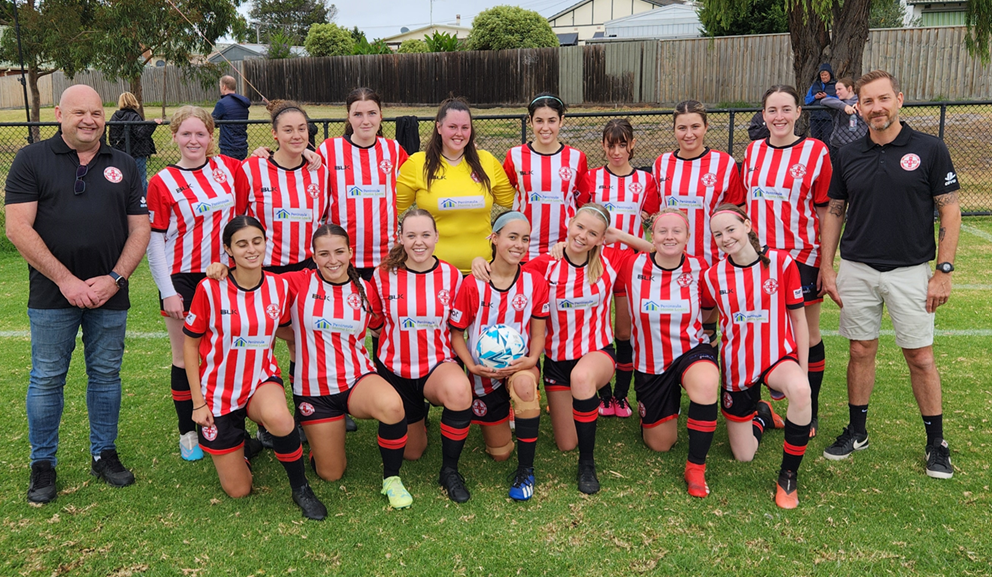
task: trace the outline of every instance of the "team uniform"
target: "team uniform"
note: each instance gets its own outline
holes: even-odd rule
[[[547,253],[557,242],[565,239],[568,223],[577,210],[576,199],[579,184],[587,171],[587,161],[583,152],[563,144],[555,154],[543,154],[533,150],[532,145],[528,143],[513,147],[506,154],[503,167],[516,192],[513,202],[513,210],[523,213],[532,225],[530,246],[526,260],[532,260]]]
[[[264,273],[259,287],[247,289],[237,286],[232,276],[222,280],[205,279],[198,286],[183,328],[185,335],[201,339],[199,346],[200,365],[199,370],[201,391],[215,422],[213,427],[199,427],[199,442],[204,451],[217,455],[233,452],[243,446],[247,408],[256,389],[263,383],[270,381],[281,383],[280,371],[273,350],[276,329],[290,322],[288,303],[289,284],[279,277]]]
[[[767,139],[755,141],[748,146],[744,161],[744,183],[747,188],[747,211],[760,243],[773,249],[787,251],[799,267],[805,302],[821,302],[816,285],[820,261],[819,246],[819,220],[814,208],[829,204],[828,194],[832,172],[828,147],[820,141],[812,138],[803,138],[787,147],[773,147]]]
[[[450,326],[468,334],[468,348],[472,352],[485,328],[498,324],[507,325],[520,332],[528,351],[530,346],[530,322],[532,318],[545,319],[549,316],[548,286],[545,280],[535,272],[519,269],[517,276],[511,286],[504,290],[496,289],[490,282],[478,280],[471,276],[464,280],[456,298],[451,314]],[[495,425],[508,421],[510,396],[503,382],[469,374],[473,387],[473,422],[482,425]]]
[[[678,417],[680,409],[680,386],[685,372],[695,363],[704,362],[716,363],[716,354],[703,332],[700,285],[707,269],[706,261],[700,257],[684,255],[681,264],[673,270],[658,266],[652,255],[642,253],[626,262],[619,275],[619,282],[625,284],[631,318],[631,336],[634,354],[634,380],[642,426],[649,428]]]
[[[727,153],[707,148],[700,156],[690,159],[682,159],[674,152],[663,153],[654,163],[653,174],[659,193],[663,198],[666,206],[684,211],[688,216],[690,237],[686,250],[687,254],[703,258],[709,267],[720,260],[719,248],[713,239],[709,224],[710,216],[716,207],[724,203],[743,205],[747,197],[734,158]]]
[[[353,144],[348,136],[326,139],[317,150],[327,171],[328,221],[339,225],[347,231],[353,244],[354,264],[366,279],[370,278],[372,269],[380,264],[386,256],[397,232],[396,184],[400,168],[408,158],[406,151],[394,140],[378,137],[373,145],[367,148]]]
[[[268,270],[278,270],[310,261],[312,254],[311,240],[315,230],[325,222],[328,201],[326,191],[327,174],[326,165],[316,170],[308,170],[306,163],[294,169],[283,168],[270,159],[252,157],[243,162],[241,169],[249,185],[245,193],[246,198],[238,203],[246,207],[246,214],[257,218],[266,232],[267,242],[263,265]]]
[[[737,422],[751,421],[760,395],[759,385],[773,368],[783,361],[792,360],[798,362],[797,344],[788,309],[802,309],[804,303],[798,270],[788,252],[765,248],[765,253],[771,261],[767,267],[758,260],[745,266],[737,265],[728,257],[707,270],[703,278],[702,305],[705,309],[718,308],[720,312],[720,354],[724,390],[722,402],[722,411],[727,419]]]

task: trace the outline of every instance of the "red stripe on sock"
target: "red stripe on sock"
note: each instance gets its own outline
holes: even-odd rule
[[[760,432],[764,433],[764,428],[759,421],[753,419],[752,424],[752,425],[758,428]]]
[[[461,441],[468,437],[469,427],[461,428],[454,428],[441,422],[440,427],[442,435],[452,440]]]
[[[687,428],[703,432],[714,432],[717,424],[715,420],[713,421],[704,421],[692,419],[688,419]]]
[[[787,442],[784,442],[783,447],[784,452],[791,455],[796,456],[804,456],[806,449],[807,445],[796,446],[798,445],[793,445]]]
[[[178,402],[187,401],[191,401],[191,392],[188,390],[182,391],[172,390],[172,397],[174,401]]]
[[[825,368],[825,360],[820,360],[822,361],[810,362],[808,366],[808,372],[823,372]]]
[[[617,363],[616,368],[617,371],[626,371],[630,372],[634,370],[634,366],[632,362],[630,363]]]
[[[587,412],[579,412],[573,408],[573,419],[579,422],[588,423],[596,421],[598,417],[598,406],[595,410]]]
[[[518,437],[517,440],[522,443],[536,443],[537,441],[537,437],[531,438],[522,438]]]
[[[377,439],[379,446],[388,449],[399,449],[404,448],[407,442],[407,435],[403,435],[401,438],[395,439],[385,439],[380,436],[377,436]]]
[[[303,454],[302,445],[293,452],[288,454],[275,452],[275,455],[278,460],[282,462],[293,462],[302,458]]]

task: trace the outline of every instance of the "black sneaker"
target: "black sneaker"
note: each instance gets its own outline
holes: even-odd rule
[[[467,502],[470,498],[470,494],[465,485],[464,477],[457,471],[451,468],[442,468],[439,477],[439,483],[447,492],[450,499],[457,503],[462,503]]]
[[[327,509],[323,504],[316,496],[308,484],[300,488],[292,491],[292,497],[295,503],[301,508],[303,516],[309,519],[319,521],[325,519],[327,515]]]
[[[273,449],[273,437],[271,433],[266,430],[263,426],[259,425],[256,435],[257,440],[259,440],[264,448],[269,449]]]
[[[31,465],[30,483],[27,494],[27,498],[30,503],[39,504],[47,503],[53,501],[57,497],[56,482],[56,472],[51,462],[47,461],[39,461]]]
[[[358,427],[356,423],[350,415],[346,413],[345,418],[346,432],[354,432],[358,430]]]
[[[244,448],[245,460],[250,461],[263,451],[263,445],[261,441],[256,438],[251,437],[249,433],[245,433]]]
[[[600,490],[600,484],[597,477],[595,464],[592,462],[585,463],[581,461],[578,466],[578,474],[577,476],[578,488],[581,492],[589,495],[594,494]]]
[[[850,456],[855,451],[865,450],[869,445],[867,433],[859,434],[852,433],[849,427],[845,427],[841,435],[838,436],[835,442],[824,450],[823,455],[827,460],[841,460]]]
[[[102,452],[99,459],[94,458],[91,467],[91,474],[102,479],[111,486],[119,488],[134,484],[135,478],[131,471],[124,467],[119,458],[116,450],[110,449]]]
[[[929,477],[943,479],[950,479],[953,475],[953,469],[949,453],[949,448],[947,442],[940,438],[938,443],[926,447],[926,452],[927,462],[926,473]]]

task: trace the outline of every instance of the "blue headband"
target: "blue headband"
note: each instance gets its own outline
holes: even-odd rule
[[[494,233],[499,232],[507,223],[517,220],[522,220],[529,223],[529,222],[525,215],[516,211],[508,211],[499,216],[494,223],[492,228]]]

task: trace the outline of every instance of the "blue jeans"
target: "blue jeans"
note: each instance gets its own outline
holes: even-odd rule
[[[120,368],[123,357],[127,315],[127,310],[82,309],[76,308],[54,309],[29,309],[32,363],[26,401],[32,464],[39,461],[49,461],[55,464],[59,429],[64,403],[64,386],[78,331],[81,325],[88,382],[86,399],[90,425],[91,455],[98,455],[109,449],[115,449],[121,400]]]
[[[147,162],[149,157],[136,157],[134,158],[138,171],[139,175],[141,179],[142,185],[143,190],[147,191],[147,186],[148,182],[147,175]]]

